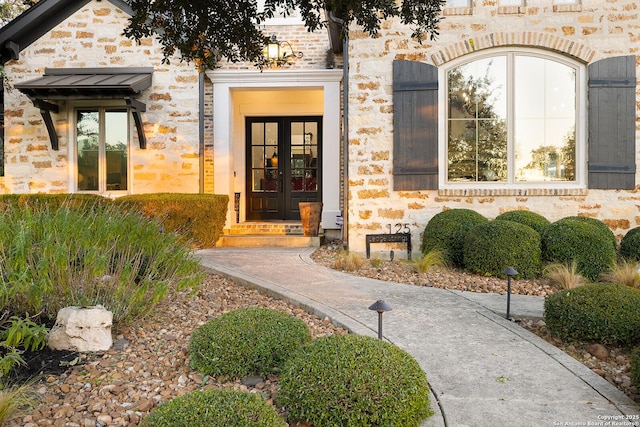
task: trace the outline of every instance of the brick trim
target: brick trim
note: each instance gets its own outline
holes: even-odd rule
[[[543,48],[563,53],[571,56],[586,63],[591,62],[597,53],[584,45],[568,39],[545,33],[539,33],[526,31],[524,32],[508,32],[490,33],[482,36],[469,38],[450,45],[431,55],[432,60],[434,65],[438,66],[462,56],[478,51],[491,48],[507,46],[525,46]]]

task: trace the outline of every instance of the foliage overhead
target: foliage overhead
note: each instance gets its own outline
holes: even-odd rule
[[[248,61],[262,66],[265,37],[260,27],[268,19],[278,14],[288,16],[297,10],[309,31],[314,31],[327,25],[327,10],[344,22],[344,32],[353,21],[371,36],[377,36],[382,20],[394,17],[399,17],[402,23],[410,26],[413,30],[412,37],[421,42],[427,34],[433,39],[438,35],[437,28],[441,18],[442,0],[403,0],[399,3],[393,0],[264,0],[264,9],[258,9],[258,0],[223,1],[219,0],[166,0],[162,1],[128,0],[134,12],[124,32],[126,36],[137,41],[156,33],[163,47],[164,61],[168,62],[174,54],[178,54],[181,60],[194,63],[201,69],[215,68],[222,57],[232,62]]]
[[[39,0],[0,0],[0,26],[4,25],[23,12],[28,8],[34,5]]]

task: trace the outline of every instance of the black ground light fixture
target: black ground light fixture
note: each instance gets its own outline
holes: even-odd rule
[[[392,307],[383,300],[378,300],[368,308],[370,309],[368,310],[377,311],[378,315],[378,339],[382,340],[382,314],[387,311],[391,311]]]
[[[507,304],[506,319],[511,320],[510,315],[510,304],[511,284],[511,280],[512,276],[517,275],[518,273],[515,269],[511,267],[508,267],[501,273],[507,275],[508,282],[507,295]]]

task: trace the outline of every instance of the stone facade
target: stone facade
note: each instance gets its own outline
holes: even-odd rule
[[[411,31],[397,20],[386,22],[379,38],[371,38],[356,29],[350,32],[349,118],[349,249],[364,252],[366,234],[388,232],[399,224],[410,228],[414,242],[418,242],[425,225],[436,213],[453,208],[471,208],[491,219],[508,210],[527,209],[541,214],[553,221],[565,216],[582,215],[601,219],[620,237],[630,229],[640,225],[640,194],[637,187],[632,190],[551,189],[541,185],[525,189],[446,189],[423,191],[394,191],[392,182],[393,160],[393,114],[392,61],[398,59],[418,61],[440,67],[466,55],[498,47],[514,47],[538,49],[556,52],[586,64],[608,57],[624,55],[638,55],[640,48],[640,6],[634,0],[597,0],[570,5],[554,5],[552,0],[531,0],[521,7],[500,7],[498,1],[473,1],[472,8],[447,8],[436,41],[426,40],[421,44],[410,38]],[[640,69],[640,55],[635,62]]]
[[[43,76],[46,67],[55,68],[154,67],[153,82],[139,100],[148,106],[142,117],[147,143],[146,150],[140,149],[132,119],[129,157],[129,192],[141,193],[162,192],[199,192],[200,181],[198,95],[199,75],[194,66],[175,59],[169,65],[163,64],[160,46],[151,39],[144,40],[139,45],[121,35],[129,16],[109,2],[91,1],[21,52],[20,59],[4,64],[10,86]],[[44,122],[38,110],[26,96],[17,90],[9,88],[5,90],[5,177],[0,179],[5,193],[74,193],[73,178],[74,146],[69,142],[73,135],[73,108],[68,101],[53,118],[60,144],[58,152],[52,149]]]

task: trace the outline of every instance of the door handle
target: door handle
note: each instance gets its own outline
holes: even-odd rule
[[[284,178],[283,173],[281,170],[279,173],[279,192],[283,193],[284,182]]]

